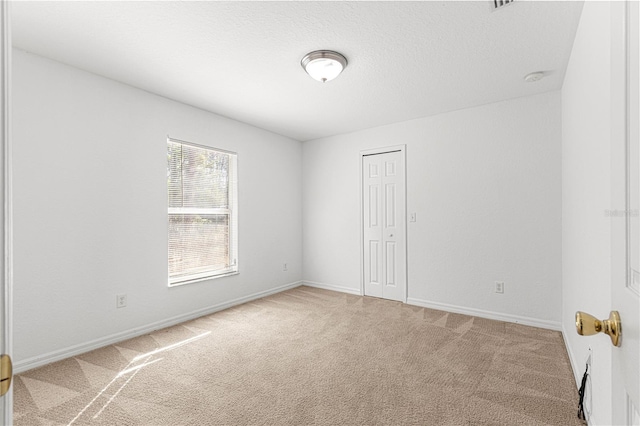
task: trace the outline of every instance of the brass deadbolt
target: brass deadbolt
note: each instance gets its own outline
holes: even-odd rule
[[[620,346],[621,342],[621,335],[622,331],[620,317],[618,311],[611,311],[608,319],[603,320],[599,320],[593,316],[584,312],[578,311],[575,317],[577,333],[582,336],[593,335],[602,332],[610,336],[612,344],[615,346]]]

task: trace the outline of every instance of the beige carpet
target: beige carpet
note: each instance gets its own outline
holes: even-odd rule
[[[395,302],[301,287],[20,374],[15,379],[15,425],[276,425],[577,425],[577,393],[560,332],[552,331],[415,307]]]

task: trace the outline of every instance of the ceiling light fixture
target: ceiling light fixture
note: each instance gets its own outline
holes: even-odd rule
[[[319,50],[308,53],[301,61],[301,65],[306,72],[313,78],[318,81],[325,82],[332,80],[338,76],[347,66],[347,59],[341,54],[335,51],[323,50]]]

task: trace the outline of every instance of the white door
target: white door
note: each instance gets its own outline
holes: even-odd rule
[[[640,9],[637,2],[612,2],[612,164],[612,208],[623,213],[612,219],[612,254],[611,309],[619,311],[621,322],[621,345],[612,349],[612,422],[617,425],[640,425],[640,228],[640,140],[639,125],[640,119],[638,105],[640,90],[638,64],[640,53],[640,42],[638,29]]]
[[[405,204],[406,194],[404,149],[389,152],[362,154],[363,242],[363,259],[364,295],[406,302],[406,209]]]
[[[0,354],[6,354],[10,352],[10,340],[11,326],[10,322],[11,286],[11,206],[10,186],[6,183],[10,181],[10,159],[9,148],[10,134],[9,129],[10,119],[10,82],[11,50],[9,16],[9,2],[3,0],[0,4],[0,20],[1,24],[0,39],[0,89],[2,100],[0,116],[0,198],[4,207],[0,207],[0,240],[2,244],[0,248]],[[9,388],[9,392],[0,398],[0,422],[5,425],[12,425],[12,392]],[[11,375],[10,358],[3,356],[0,360],[0,389],[4,391],[9,384]]]

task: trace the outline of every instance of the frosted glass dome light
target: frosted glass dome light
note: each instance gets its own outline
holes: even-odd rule
[[[301,65],[312,78],[323,83],[334,79],[342,72],[347,65],[347,59],[341,54],[337,52],[325,50],[318,50],[308,54],[301,60]]]

